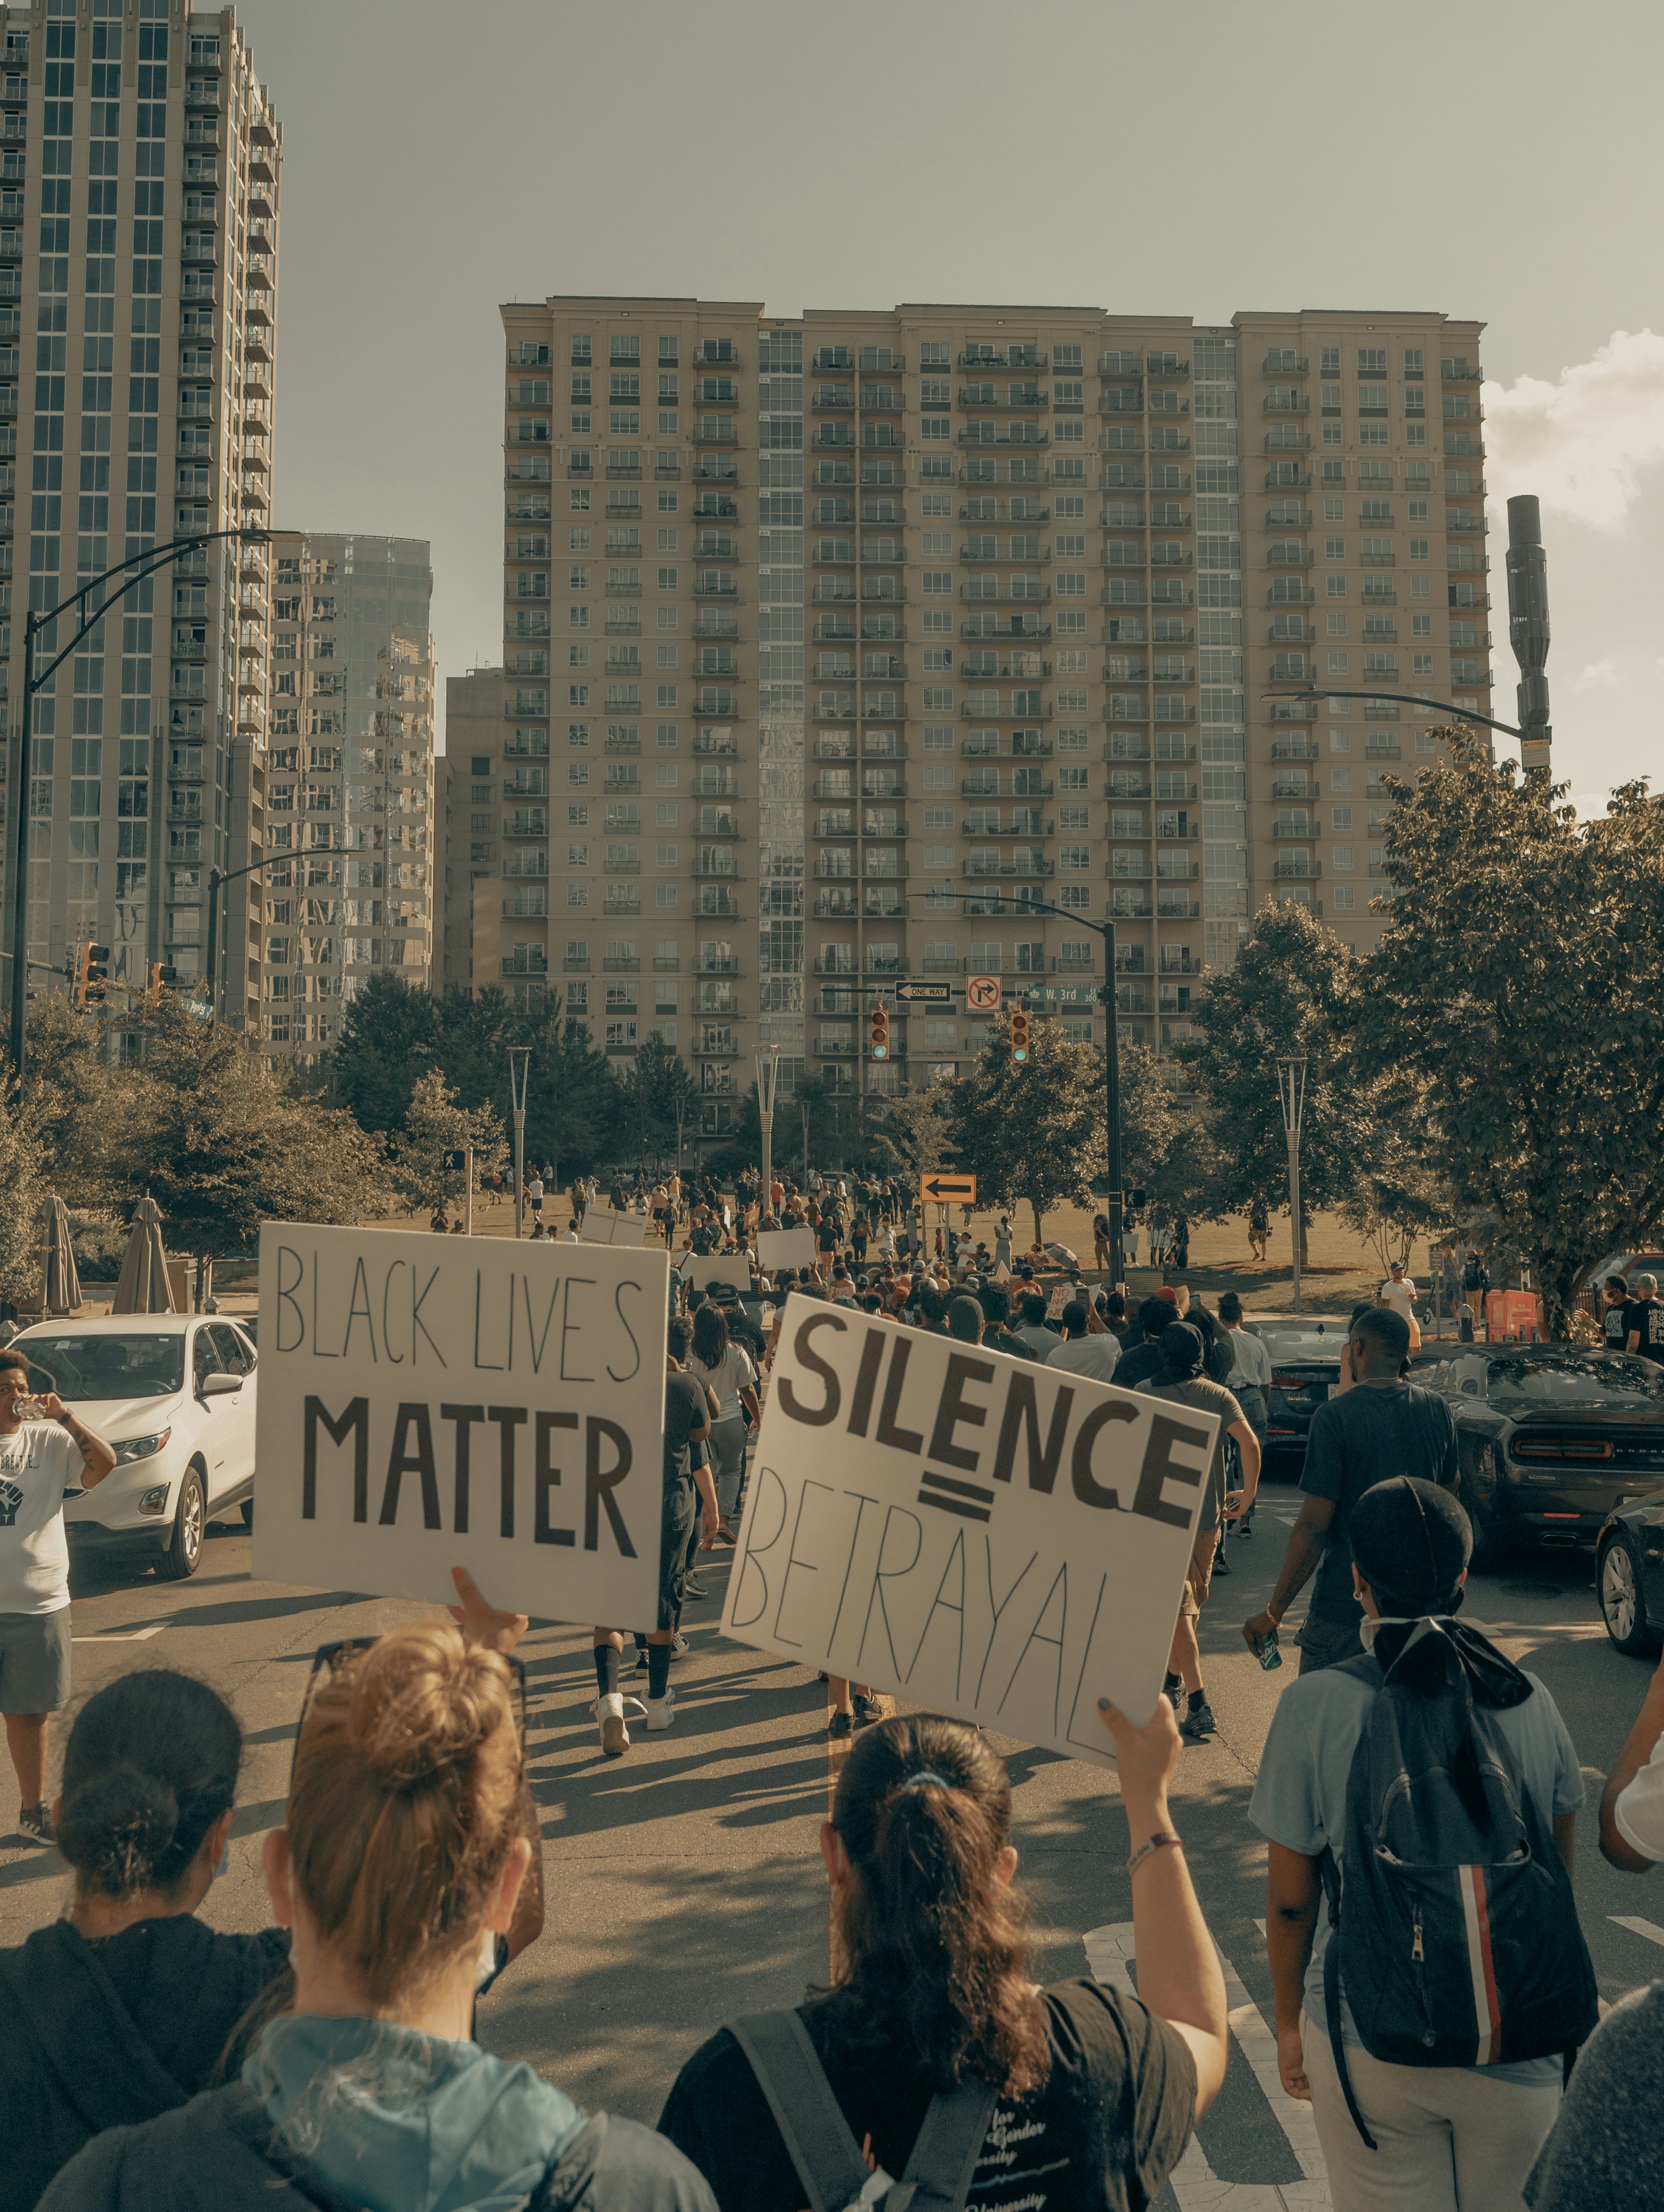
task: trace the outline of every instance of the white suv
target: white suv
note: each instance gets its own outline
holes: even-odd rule
[[[20,1334],[11,1347],[28,1356],[32,1390],[53,1390],[112,1445],[118,1463],[105,1481],[87,1493],[70,1492],[64,1512],[72,1558],[98,1555],[155,1567],[164,1579],[183,1579],[197,1571],[206,1523],[240,1505],[245,1520],[252,1522],[254,1470],[257,1355],[252,1340],[231,1320],[162,1314],[43,1322]]]

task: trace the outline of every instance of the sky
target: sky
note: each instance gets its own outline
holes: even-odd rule
[[[242,0],[236,9],[282,124],[275,481],[278,526],[428,538],[440,678],[501,659],[501,301],[577,291],[752,300],[771,314],[928,301],[1078,304],[1224,322],[1238,308],[1434,309],[1484,321],[1497,717],[1513,720],[1501,501],[1515,490],[1540,494],[1550,581],[1555,772],[1587,812],[1616,784],[1652,773],[1664,645],[1664,258],[1659,251],[1656,88],[1664,68],[1664,13],[1653,0],[1605,0],[1574,19],[1541,0],[1400,0],[1390,11],[1347,0],[1193,0],[1191,6],[850,0],[834,13],[781,0],[574,6],[552,0]]]

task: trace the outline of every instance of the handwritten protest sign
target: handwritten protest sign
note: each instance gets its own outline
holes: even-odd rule
[[[587,1243],[609,1244],[622,1248],[641,1247],[645,1243],[648,1224],[645,1217],[626,1212],[619,1212],[605,1206],[592,1205],[586,1210],[580,1233],[580,1241]]]
[[[772,1380],[722,1622],[725,1636],[1078,1758],[1114,1763],[1096,1700],[1106,1694],[1139,1723],[1155,1710],[1218,1426],[1214,1416],[793,1295],[780,1318]]]
[[[278,1581],[438,1601],[452,1599],[451,1566],[466,1566],[495,1606],[559,1620],[632,1625],[656,1620],[662,1495],[662,1438],[669,1265],[665,1253],[478,1238],[449,1243],[414,1233],[283,1224],[262,1229],[255,1574]]]
[[[750,1264],[744,1255],[701,1256],[689,1254],[683,1261],[683,1272],[691,1285],[701,1293],[714,1284],[729,1284],[745,1297],[750,1296],[752,1285]]]
[[[816,1258],[815,1236],[812,1229],[805,1226],[785,1230],[759,1232],[755,1239],[759,1264],[771,1274],[780,1268],[813,1267]]]

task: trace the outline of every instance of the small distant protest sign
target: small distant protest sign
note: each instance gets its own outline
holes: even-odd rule
[[[631,1626],[657,1619],[669,1260],[665,1252],[566,1243],[531,1248],[506,1239],[440,1240],[415,1233],[282,1223],[262,1229],[254,1573],[280,1582],[442,1601],[453,1598],[451,1567],[466,1566],[493,1605],[557,1620]]]
[[[1218,1426],[1215,1418],[1185,1407],[793,1295],[780,1318],[768,1402],[721,1624],[726,1637],[1074,1757],[1114,1765],[1113,1751],[1096,1705],[1105,1694],[1138,1723],[1149,1718],[1158,1698]]]
[[[641,1247],[645,1244],[647,1225],[647,1218],[629,1212],[621,1212],[604,1205],[591,1205],[585,1212],[580,1230],[580,1243],[606,1244],[624,1248]]]

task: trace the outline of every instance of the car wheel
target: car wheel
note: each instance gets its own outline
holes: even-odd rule
[[[252,1529],[254,1524],[254,1503],[252,1498],[242,1501],[240,1507],[240,1511],[245,1528]]]
[[[1608,1635],[1618,1650],[1629,1656],[1650,1656],[1660,1651],[1660,1639],[1648,1621],[1644,1602],[1641,1562],[1632,1540],[1621,1529],[1612,1536],[1599,1559],[1598,1585],[1601,1613]]]
[[[200,1560],[203,1538],[205,1514],[201,1474],[193,1468],[187,1469],[181,1482],[169,1544],[157,1565],[160,1578],[181,1581],[195,1574]]]

